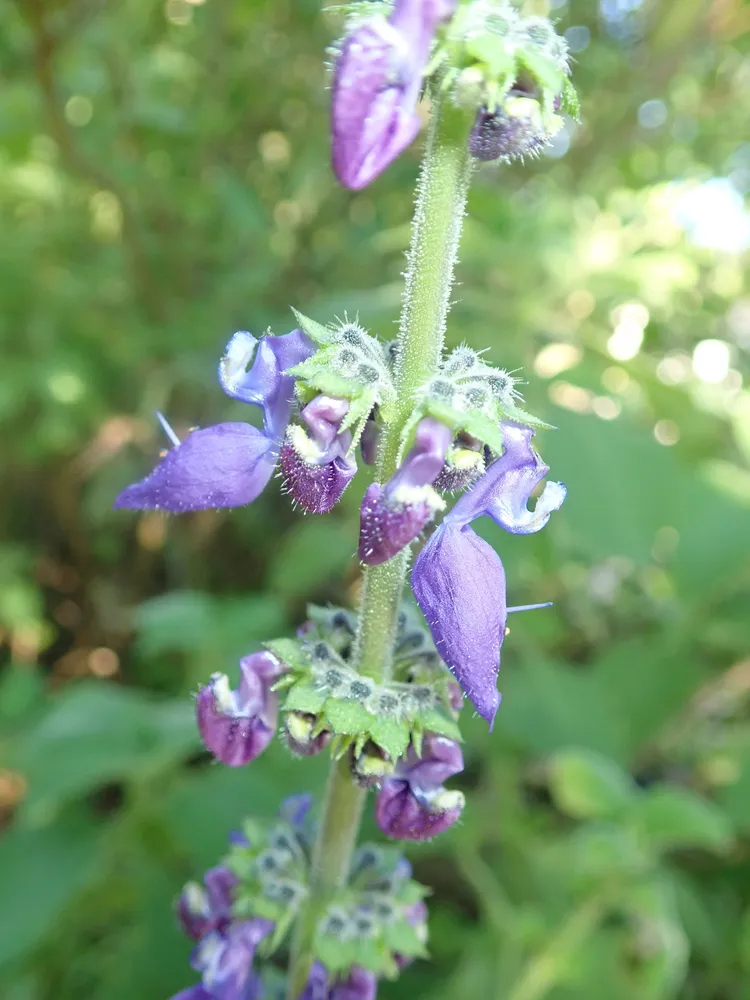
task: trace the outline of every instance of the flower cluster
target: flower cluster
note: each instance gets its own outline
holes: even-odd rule
[[[328,751],[336,762],[331,784],[349,781],[374,792],[376,824],[389,840],[420,842],[442,833],[458,822],[465,804],[461,789],[445,786],[464,770],[459,716],[466,698],[492,728],[501,697],[497,685],[508,614],[546,604],[508,607],[503,561],[472,525],[485,516],[512,535],[538,532],[566,499],[563,484],[549,481],[529,506],[548,469],[531,443],[536,430],[549,426],[524,410],[517,376],[488,364],[470,347],[460,346],[429,367],[407,364],[409,323],[403,320],[399,342],[383,344],[355,319],[324,325],[295,311],[297,327],[285,335],[235,333],[219,365],[219,383],[230,398],[259,408],[262,425],[230,421],[190,431],[182,441],[159,413],[171,445],[150,474],[122,490],[114,506],[176,513],[243,506],[257,499],[278,469],[283,491],[307,513],[325,514],[335,506],[357,473],[357,456],[378,469],[361,502],[358,553],[370,579],[388,584],[375,620],[384,633],[367,649],[367,597],[359,616],[345,609],[311,607],[295,638],[276,638],[240,660],[238,684],[214,672],[196,695],[197,722],[205,748],[229,768],[247,765],[264,752],[279,729],[289,751],[301,758]],[[505,0],[395,0],[361,6],[334,58],[332,98],[332,160],[341,184],[359,190],[379,175],[415,138],[421,122],[417,107],[425,86],[450,125],[443,137],[435,127],[422,177],[407,283],[407,301],[419,276],[419,231],[428,215],[422,200],[429,186],[430,149],[444,141],[464,166],[450,206],[460,226],[470,162],[535,154],[561,124],[560,112],[576,115],[565,44],[545,18],[522,15]],[[275,996],[273,957],[297,920],[291,980],[295,1000],[375,1000],[378,982],[426,952],[425,892],[395,848],[343,851],[334,878],[320,885],[334,809],[326,817],[313,859],[308,798],[287,801],[271,826],[247,820],[222,863],[185,888],[178,902],[179,919],[195,946],[191,961],[201,980],[173,1000],[258,1000]],[[429,358],[437,359],[449,298],[452,258],[445,273],[425,279],[422,298],[443,305],[417,324]],[[411,547],[427,535],[410,572],[414,605],[398,606]],[[458,229],[445,234],[441,248],[456,256]]]
[[[354,4],[350,29],[335,51],[332,90],[332,165],[338,180],[353,191],[367,186],[414,140],[422,124],[416,109],[426,83],[431,85],[436,95],[446,95],[457,108],[467,109],[475,116],[467,140],[470,154],[479,161],[505,160],[538,154],[564,123],[560,111],[577,118],[579,105],[569,80],[568,46],[546,17],[521,15],[508,0],[396,0],[381,11],[362,18],[359,5]]]
[[[172,1000],[260,1000],[274,991],[274,967],[268,961],[285,940],[290,924],[307,892],[310,856],[309,796],[295,796],[283,803],[276,821],[269,825],[248,821],[243,831],[232,834],[229,852],[221,864],[207,871],[202,883],[187,883],[175,906],[182,929],[195,944],[190,963],[201,981],[177,994]],[[375,1000],[378,977],[394,974],[415,957],[425,954],[426,929],[425,889],[411,878],[411,868],[404,858],[365,844],[354,857],[347,886],[331,900],[319,920],[317,931],[317,961],[313,964],[298,1000]]]

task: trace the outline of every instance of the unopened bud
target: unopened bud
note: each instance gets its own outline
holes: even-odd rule
[[[321,752],[329,743],[332,735],[330,731],[325,729],[319,732],[315,732],[318,722],[317,717],[313,714],[291,711],[286,716],[284,731],[284,737],[290,751],[296,755],[307,757],[314,756]]]

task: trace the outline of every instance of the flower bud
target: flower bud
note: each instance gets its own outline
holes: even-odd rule
[[[485,464],[482,452],[473,448],[458,446],[454,446],[447,452],[445,464],[433,485],[439,491],[452,493],[466,488],[476,481],[485,471]],[[478,441],[476,447],[481,447]]]
[[[362,788],[376,788],[380,787],[384,779],[394,773],[394,765],[389,755],[372,741],[368,741],[362,751],[355,756],[353,748],[350,755],[350,768],[353,778]]]
[[[504,102],[503,106],[492,111],[484,107],[478,111],[469,139],[469,151],[475,159],[487,162],[501,159],[506,160],[538,154],[563,123],[558,118],[545,125],[538,102],[530,97],[516,97]]]
[[[376,483],[368,488],[361,506],[359,556],[366,565],[377,565],[390,559],[418,537],[425,526],[445,504],[431,485],[442,469],[451,438],[451,430],[432,418],[425,418],[418,423],[414,445],[400,467],[384,488]]]
[[[276,729],[279,697],[270,689],[282,672],[282,664],[272,653],[258,652],[240,660],[241,680],[238,690],[231,689],[226,675],[216,673],[199,692],[196,706],[198,724],[205,747],[220,761],[229,766],[241,766],[255,759],[270,743]]]
[[[317,755],[327,746],[331,739],[332,734],[328,729],[313,735],[318,721],[316,716],[309,713],[291,711],[286,716],[284,730],[284,735],[286,743],[291,752],[298,756],[308,757]]]

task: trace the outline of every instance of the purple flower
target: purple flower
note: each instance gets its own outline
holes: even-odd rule
[[[214,931],[203,937],[194,950],[191,960],[191,966],[202,975],[202,987],[212,1000],[249,1000],[248,994],[257,996],[257,979],[251,970],[257,946],[275,927],[272,921],[259,918],[252,919],[233,923],[223,932]]]
[[[419,536],[424,527],[445,504],[431,485],[441,473],[452,438],[451,430],[432,418],[423,418],[417,426],[414,445],[397,471],[385,486],[374,483],[367,490],[361,506],[359,552],[360,559],[367,565],[377,565],[390,559]]]
[[[314,513],[326,513],[336,504],[357,471],[356,461],[349,455],[352,443],[352,433],[339,429],[350,407],[348,400],[319,395],[302,410],[301,416],[309,431],[298,425],[289,426],[281,449],[280,466],[285,489],[304,510]]]
[[[276,731],[278,708],[278,695],[272,691],[272,686],[283,671],[282,663],[270,652],[257,652],[240,660],[241,681],[238,690],[232,690],[226,675],[216,673],[200,691],[197,698],[197,719],[203,741],[208,750],[221,762],[232,767],[241,766],[255,759],[268,745]]]
[[[429,732],[424,738],[421,757],[418,757],[412,744],[397,765],[394,775],[386,779],[377,795],[376,808],[376,820],[382,832],[392,839],[420,841],[436,836],[458,820],[464,805],[463,793],[444,789],[443,784],[447,779],[463,770],[463,759],[460,747],[454,740]]]
[[[213,931],[225,929],[231,916],[232,893],[237,883],[237,877],[225,866],[221,865],[206,871],[203,887],[194,881],[187,884],[180,895],[177,905],[177,912],[182,926],[187,935],[196,940]]]
[[[416,110],[435,32],[440,22],[452,15],[456,0],[396,0],[389,19],[378,16],[367,19],[346,38],[335,66],[332,100],[332,164],[336,176],[345,187],[358,190],[368,185],[414,140],[420,128],[420,120]]]
[[[372,972],[356,966],[351,968],[347,977],[342,980],[338,980],[331,984],[325,967],[319,962],[315,962],[310,972],[306,987],[300,995],[299,1000],[375,1000],[377,989],[377,981],[375,976]]]
[[[181,442],[160,414],[160,419],[173,445],[150,475],[121,492],[114,504],[115,508],[160,509],[178,513],[209,508],[225,508],[245,505],[256,499],[271,478],[290,417],[294,394],[294,378],[283,372],[310,356],[314,349],[306,335],[299,329],[283,336],[266,335],[259,341],[247,332],[235,333],[219,366],[219,380],[225,392],[233,398],[262,407],[264,430],[240,422],[224,423],[191,432]],[[248,372],[247,366],[252,358],[254,363]]]
[[[514,534],[526,534],[538,531],[546,524],[552,511],[560,507],[567,493],[562,483],[547,483],[532,512],[527,506],[532,491],[549,471],[531,446],[532,429],[506,423],[502,425],[505,450],[469,492],[463,495],[430,539],[416,560],[412,574],[412,589],[429,626],[438,651],[479,713],[492,725],[500,700],[496,685],[507,613],[524,608],[506,608],[505,573],[500,559],[489,544],[474,533],[469,524],[480,516],[489,515],[504,529]]]

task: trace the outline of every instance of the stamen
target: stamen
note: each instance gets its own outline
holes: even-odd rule
[[[544,602],[546,603],[511,607],[507,609],[507,613],[509,613],[539,609],[548,607],[553,605],[553,602]]]
[[[165,433],[170,440],[176,447],[180,445],[181,441],[169,423],[160,411],[156,410],[155,413]]]

